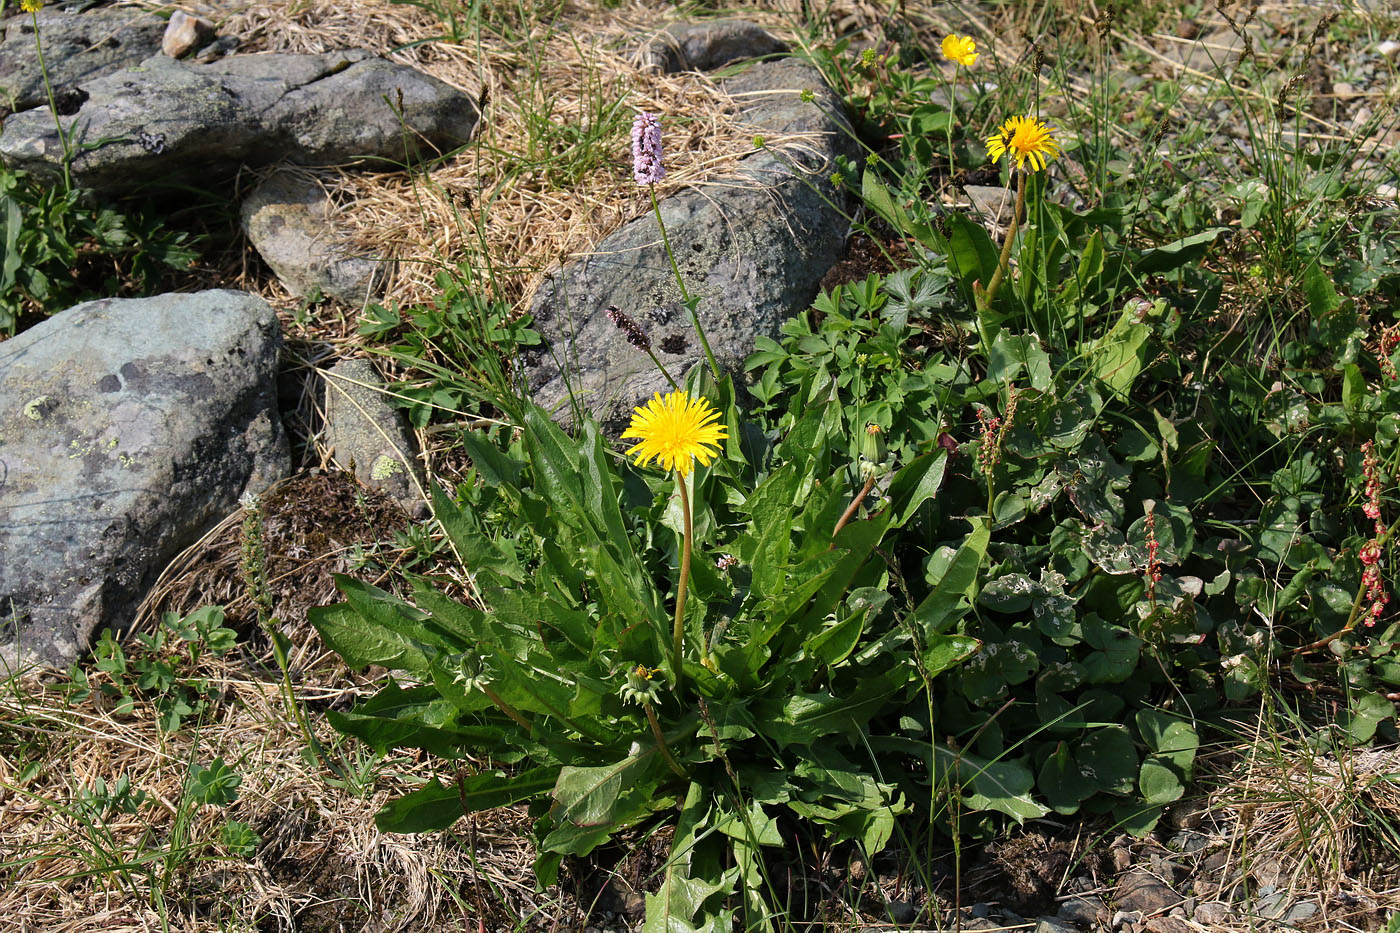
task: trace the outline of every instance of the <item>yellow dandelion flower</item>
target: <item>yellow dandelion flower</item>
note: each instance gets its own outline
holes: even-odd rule
[[[684,391],[674,391],[663,397],[659,392],[645,406],[636,408],[628,429],[620,437],[639,439],[639,443],[626,451],[627,455],[637,454],[636,464],[642,467],[654,459],[667,471],[674,470],[683,477],[689,473],[696,459],[707,466],[718,451],[719,442],[727,437],[726,429],[718,424],[719,414],[704,398],[691,399]]]
[[[948,59],[963,67],[973,67],[978,56],[975,41],[969,36],[960,36],[956,34],[950,34],[943,39],[941,45],[943,55]]]
[[[23,11],[27,13],[36,13],[43,8],[43,0],[20,0],[20,6]]]
[[[1009,153],[1016,161],[1018,169],[1024,170],[1026,162],[1030,162],[1032,170],[1043,170],[1049,160],[1059,154],[1059,146],[1052,137],[1053,129],[1032,116],[1018,117],[1008,119],[996,134],[986,139],[988,153],[995,164],[1002,155]]]

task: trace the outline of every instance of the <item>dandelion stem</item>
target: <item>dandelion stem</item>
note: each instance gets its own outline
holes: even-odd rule
[[[683,779],[687,779],[688,775],[675,760],[664,737],[651,703],[644,701],[643,706],[652,732],[656,740],[658,749],[666,762],[673,772]]]
[[[998,267],[986,289],[980,294],[981,310],[989,310],[997,292],[1009,269],[1010,254],[1019,226],[1025,202],[1027,183],[1027,171],[1018,171],[1018,185],[1015,205],[1013,214],[998,261]]]
[[[71,172],[72,153],[69,139],[63,128],[57,108],[56,101],[45,60],[37,17],[37,10],[31,10],[30,14],[34,33],[37,61],[56,128],[64,154],[63,170],[65,193],[70,193],[72,189]]]
[[[683,533],[682,552],[673,628],[673,662],[677,685],[681,682],[684,627],[684,614],[693,544],[693,527],[690,501],[686,486],[686,477],[677,471],[677,484],[683,518]]]
[[[832,532],[832,547],[834,547],[835,538],[846,525],[874,486],[877,477],[872,475],[867,478],[861,490],[854,498],[840,517]]]

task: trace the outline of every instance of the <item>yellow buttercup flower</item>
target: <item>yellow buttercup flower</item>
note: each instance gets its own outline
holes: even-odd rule
[[[22,10],[27,13],[37,13],[43,6],[43,0],[20,0],[20,6]]]
[[[996,134],[986,139],[988,152],[994,164],[1003,155],[1009,153],[1016,161],[1018,169],[1024,170],[1026,162],[1030,162],[1033,171],[1046,168],[1047,161],[1059,154],[1059,146],[1052,137],[1053,129],[1031,116],[1009,118]]]
[[[639,443],[626,451],[627,455],[637,454],[636,464],[643,467],[653,459],[666,471],[674,470],[681,476],[687,475],[693,467],[693,461],[698,459],[702,465],[708,465],[718,451],[719,442],[727,437],[727,429],[718,424],[719,414],[704,398],[691,399],[684,391],[674,391],[663,397],[659,392],[645,406],[636,408],[628,429],[620,437],[639,439]]]
[[[969,36],[960,36],[956,34],[950,34],[943,39],[941,44],[943,55],[948,59],[963,67],[973,67],[978,56],[975,41]]]

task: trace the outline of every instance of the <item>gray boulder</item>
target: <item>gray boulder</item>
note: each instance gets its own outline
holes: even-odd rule
[[[776,336],[782,322],[811,303],[823,275],[839,256],[849,225],[839,209],[842,197],[829,180],[836,154],[854,155],[855,144],[840,103],[813,67],[787,59],[757,64],[722,84],[741,103],[747,131],[765,135],[805,134],[800,145],[758,151],[744,159],[737,174],[668,197],[661,202],[661,212],[679,268],[691,293],[701,297],[698,314],[720,365],[737,371],[760,335]],[[549,276],[532,299],[531,310],[546,345],[524,358],[527,380],[537,402],[568,420],[574,400],[593,413],[613,433],[625,425],[633,407],[669,385],[644,352],[632,346],[605,314],[614,304],[648,331],[659,358],[678,381],[703,355],[667,259],[655,216],[648,212],[600,241],[589,255]],[[804,89],[814,93],[811,103],[800,99]]]
[[[168,561],[236,507],[241,493],[260,490],[288,474],[289,456],[277,411],[275,382],[281,338],[277,316],[264,301],[247,293],[218,290],[134,300],[101,300],[72,307],[0,345],[0,675],[35,661],[64,665],[83,653],[100,629],[128,627],[141,600]]]
[[[646,43],[641,50],[643,64],[668,73],[687,71],[709,71],[739,61],[781,54],[788,50],[787,45],[756,24],[742,20],[717,20],[703,23],[677,23],[669,26]]]
[[[364,358],[339,361],[326,375],[325,443],[332,448],[335,460],[342,468],[352,469],[359,482],[368,487],[381,490],[409,508],[423,502],[424,479],[416,456],[418,448],[403,411],[392,406],[383,391],[383,379],[373,364]]]
[[[74,100],[75,86],[125,68],[134,66],[159,51],[167,21],[151,13],[128,7],[103,7],[79,14],[44,8],[37,15],[39,34],[50,79],[61,109]],[[39,64],[32,19],[26,13],[0,21],[0,119],[13,112],[47,105],[47,97]]]
[[[334,205],[315,179],[294,170],[280,170],[264,179],[243,202],[241,214],[244,229],[258,254],[269,264],[289,293],[304,298],[320,295],[358,306],[376,294],[384,279],[388,265],[351,253],[334,230]]]
[[[467,143],[479,116],[472,98],[434,78],[359,50],[315,55],[272,53],[232,56],[209,63],[178,61],[162,55],[82,85],[86,98],[61,121],[75,151],[72,176],[81,185],[112,190],[197,178],[206,184],[210,173],[233,173],[241,164],[264,165],[282,161],[321,166],[369,159],[400,164],[427,151],[447,151]],[[44,106],[11,115],[0,130],[0,157],[7,165],[57,179],[61,175],[63,151],[52,116]]]

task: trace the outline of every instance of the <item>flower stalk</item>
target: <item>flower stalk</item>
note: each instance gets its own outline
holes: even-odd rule
[[[677,483],[683,519],[683,531],[682,552],[673,626],[673,664],[678,685],[682,677],[682,665],[684,634],[684,615],[693,545],[693,524],[691,506],[687,488],[685,475],[677,470]]]

